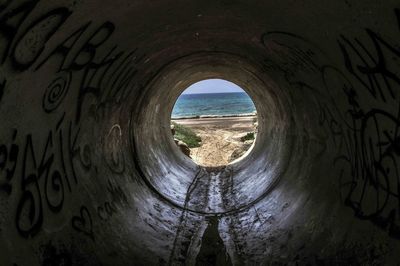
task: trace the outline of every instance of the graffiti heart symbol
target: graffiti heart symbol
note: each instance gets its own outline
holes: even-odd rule
[[[72,223],[72,227],[76,230],[83,233],[88,236],[94,241],[93,227],[92,223],[92,219],[88,210],[85,206],[82,206],[80,210],[80,216],[74,216],[71,221]]]

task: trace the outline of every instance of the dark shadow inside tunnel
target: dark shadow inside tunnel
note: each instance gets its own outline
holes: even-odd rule
[[[196,258],[196,266],[209,266],[213,265],[218,266],[227,266],[232,265],[231,259],[227,251],[223,241],[220,236],[218,228],[219,222],[219,217],[213,216],[208,218],[208,225],[204,233],[202,238],[201,247],[198,254]]]

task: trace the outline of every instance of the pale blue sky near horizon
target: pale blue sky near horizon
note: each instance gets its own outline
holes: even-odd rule
[[[225,80],[219,79],[206,79],[208,80],[203,80],[195,83],[188,87],[182,94],[190,94],[211,93],[220,93],[239,92],[243,92],[243,89],[241,88],[237,85],[231,82]]]

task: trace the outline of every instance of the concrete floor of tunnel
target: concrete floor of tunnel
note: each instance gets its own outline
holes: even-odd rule
[[[186,203],[193,200],[198,205],[203,205],[205,211],[210,213],[204,214],[204,220],[200,223],[192,227],[188,226],[191,222],[188,216],[183,212],[181,218],[181,223],[182,227],[178,228],[178,232],[174,241],[174,248],[181,247],[181,249],[172,253],[177,258],[171,257],[170,261],[183,263],[194,260],[196,265],[232,265],[229,254],[226,249],[225,244],[220,235],[219,228],[219,221],[224,207],[223,191],[229,188],[229,177],[225,176],[220,176],[224,167],[206,169],[206,171],[198,175],[189,188],[187,194]],[[199,238],[198,245],[191,243],[193,238]],[[194,236],[197,231],[199,236]],[[186,256],[188,254],[192,255],[193,257]],[[228,179],[224,182],[223,178]]]

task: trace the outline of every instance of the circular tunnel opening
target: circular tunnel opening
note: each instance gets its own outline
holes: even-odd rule
[[[146,87],[137,104],[132,110],[131,129],[132,150],[137,168],[147,186],[155,193],[166,201],[176,207],[200,214],[221,214],[235,212],[252,205],[266,196],[284,173],[292,155],[292,125],[291,118],[287,111],[288,99],[273,80],[267,76],[261,76],[256,73],[262,73],[256,64],[250,62],[246,59],[236,55],[215,52],[204,52],[180,58],[164,66]],[[258,126],[257,141],[244,157],[223,167],[206,167],[197,164],[190,158],[182,153],[176,145],[171,135],[171,114],[176,100],[183,91],[191,85],[206,79],[219,79],[228,80],[245,89],[253,101],[257,110]],[[210,201],[206,191],[200,197],[188,196],[193,194],[195,190],[202,187],[217,188],[225,193],[218,200]]]
[[[253,101],[243,88],[230,81],[222,79],[205,79],[192,84],[183,91],[176,100],[171,115],[171,131],[174,141],[181,152],[190,158],[197,164],[201,166],[210,167],[226,166],[230,163],[236,162],[244,158],[250,151],[254,145],[257,133],[257,115],[256,108]]]

